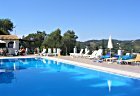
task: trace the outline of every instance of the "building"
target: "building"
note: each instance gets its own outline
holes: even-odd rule
[[[16,54],[15,53],[15,50],[19,50],[19,38],[15,35],[0,35],[0,48],[4,48],[2,49],[7,48],[8,49],[8,53],[12,55]]]

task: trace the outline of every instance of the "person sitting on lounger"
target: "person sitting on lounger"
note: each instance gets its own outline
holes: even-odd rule
[[[34,49],[34,54],[37,54],[37,48]]]
[[[4,51],[3,49],[0,49],[0,55],[3,55]]]
[[[22,47],[19,51],[19,52],[20,55],[24,55],[25,51],[24,47],[23,49]]]
[[[39,48],[35,48],[34,51],[34,55],[39,55],[40,53],[39,52]]]

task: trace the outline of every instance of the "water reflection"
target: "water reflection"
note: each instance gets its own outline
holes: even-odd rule
[[[112,82],[111,80],[107,80],[108,88],[109,92],[111,92],[111,88]]]
[[[48,60],[45,62],[49,63],[47,67],[53,69],[50,71],[45,71],[48,72],[54,73],[57,72],[66,72],[74,74],[73,73],[75,74],[73,75],[71,75],[71,79],[82,82],[83,82],[88,80],[92,82],[89,82],[89,85],[87,82],[87,86],[88,84],[90,87],[97,88],[101,88],[99,89],[106,88],[110,94],[112,90],[112,88],[117,87],[129,87],[133,86],[134,82],[134,80],[130,78],[122,77],[116,75],[105,73],[98,71],[94,71],[79,67],[77,67],[72,65],[66,64],[62,64],[64,63],[49,60],[48,62]],[[96,82],[92,81],[94,80],[98,80]]]
[[[13,60],[9,59],[1,59],[0,62],[0,83],[12,83],[12,80],[15,79],[15,75],[14,71],[26,69],[26,68],[21,65],[20,66],[19,60],[17,63],[17,59],[11,59]]]
[[[19,71],[20,70],[32,68],[36,68],[39,69],[41,68],[46,69],[46,72],[66,72],[66,71],[74,69],[75,66],[71,65],[66,65],[60,62],[49,60],[38,58],[22,58],[18,59],[0,59],[0,79],[1,77],[0,81],[1,83],[4,82],[2,83],[6,82],[4,83],[8,82],[10,83],[13,81],[11,80],[15,78],[14,76],[15,72]]]
[[[14,78],[14,73],[12,71],[6,70],[4,71],[6,72],[0,72],[0,83],[12,83],[12,81]]]

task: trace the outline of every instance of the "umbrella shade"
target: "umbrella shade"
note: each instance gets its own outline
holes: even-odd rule
[[[7,43],[4,41],[0,40],[0,43]]]
[[[111,35],[110,36],[108,42],[108,46],[107,46],[110,50],[110,59],[111,57],[111,50],[113,47]],[[111,59],[110,60],[111,62]]]
[[[109,49],[113,48],[112,39],[110,34],[110,36],[108,42],[108,46],[107,46]]]
[[[13,48],[16,48],[16,41],[14,41]]]
[[[88,46],[86,46],[85,50],[85,54],[88,50]]]
[[[74,50],[74,53],[77,53],[77,50],[76,45],[73,50]]]

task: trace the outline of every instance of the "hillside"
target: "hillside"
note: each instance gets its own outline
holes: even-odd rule
[[[140,39],[134,40],[117,40],[113,39],[112,41],[113,43],[113,47],[112,51],[114,51],[116,53],[119,48],[125,51],[126,52],[140,52]],[[105,54],[108,50],[107,46],[108,40],[107,39],[103,39],[101,40],[90,40],[83,42],[78,42],[78,47],[83,48],[86,46],[89,46],[87,47],[91,50],[100,49],[98,48],[103,48],[105,50]]]

